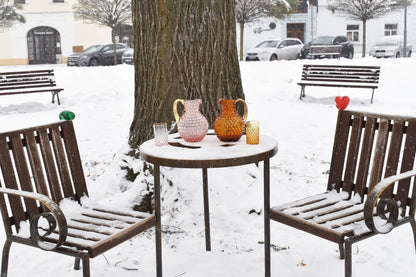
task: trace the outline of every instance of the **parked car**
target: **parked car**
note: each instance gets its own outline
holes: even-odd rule
[[[347,36],[316,36],[310,43],[305,44],[301,52],[302,58],[333,58],[344,57],[352,59],[354,55],[354,49],[353,44]]]
[[[403,36],[396,35],[394,36],[387,36],[382,39],[373,46],[370,50],[369,55],[378,58],[385,57],[383,58],[394,57],[396,58],[403,57],[404,49],[404,45]],[[407,53],[406,57],[410,57],[412,52],[412,47],[411,45],[407,43],[406,49]]]
[[[108,44],[100,44],[89,47],[83,51],[79,53],[75,53],[69,56],[67,60],[67,66],[87,66],[110,65],[114,65],[114,60],[113,43]],[[116,43],[117,63],[121,63],[122,58],[122,54],[130,48],[126,44],[120,43]]]
[[[295,38],[280,38],[276,39],[272,39],[264,41],[259,44],[254,48],[248,50],[245,60],[248,61],[261,61],[287,60],[292,60],[296,59],[300,57],[300,52],[303,46],[303,44],[299,39]]]
[[[123,53],[122,58],[122,63],[130,64],[134,64],[134,52],[132,48],[131,48],[127,50]]]

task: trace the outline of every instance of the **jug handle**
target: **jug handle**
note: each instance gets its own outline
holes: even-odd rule
[[[248,115],[248,108],[246,102],[242,99],[240,98],[235,101],[237,105],[237,102],[241,101],[244,105],[244,112],[243,119],[245,123]]]
[[[180,117],[177,110],[177,103],[180,102],[184,105],[184,100],[182,99],[176,99],[173,104],[173,111],[176,123],[177,122],[178,122],[180,118]]]

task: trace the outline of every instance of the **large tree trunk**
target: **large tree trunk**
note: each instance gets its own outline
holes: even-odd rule
[[[172,105],[175,99],[202,99],[201,111],[212,125],[221,108],[217,102],[218,98],[227,98],[231,99],[244,98],[240,75],[236,43],[235,0],[216,0],[206,1],[184,0],[142,0],[132,2],[134,35],[135,75],[135,104],[134,117],[130,128],[129,145],[136,150],[140,144],[153,137],[152,125],[156,122],[167,122],[169,126],[174,120]]]

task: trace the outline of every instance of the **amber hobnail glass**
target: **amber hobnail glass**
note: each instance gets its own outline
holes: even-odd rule
[[[259,144],[259,122],[257,121],[248,121],[246,124],[246,130],[245,128],[246,134],[246,143],[249,144]]]
[[[227,99],[219,99],[218,102],[222,105],[222,109],[221,113],[214,123],[214,130],[217,136],[221,141],[228,142],[238,141],[242,135],[244,130],[245,122],[247,115],[247,107],[246,102],[242,99],[233,100]],[[242,118],[236,111],[236,103],[241,101],[244,105],[244,115]]]

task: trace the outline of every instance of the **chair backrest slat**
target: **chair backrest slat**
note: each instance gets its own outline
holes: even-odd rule
[[[75,195],[77,199],[74,200],[79,201],[79,197],[88,196],[88,192],[85,183],[84,175],[80,156],[75,132],[71,121],[70,124],[66,124],[61,126],[62,131],[62,135],[64,139],[64,143],[69,165],[71,172],[72,179],[75,190]]]
[[[35,133],[31,132],[27,132],[24,136],[25,136],[26,145],[31,169],[33,175],[33,179],[35,186],[37,192],[46,195],[50,195],[49,190],[48,192],[47,183],[43,171],[41,156],[39,152],[38,143],[36,140],[39,137],[35,137]]]
[[[386,168],[384,178],[394,175],[397,173],[399,163],[400,159],[400,153],[404,132],[404,121],[395,121],[393,124],[391,139],[391,141],[395,141],[397,143],[390,143],[387,160]],[[394,192],[392,186],[383,192],[382,197],[392,197]]]
[[[60,189],[57,170],[55,165],[55,161],[49,139],[49,136],[46,129],[38,131],[40,142],[40,146],[45,169],[50,191],[52,197],[56,202],[60,202],[63,198],[62,193]],[[51,185],[55,183],[57,185]]]
[[[74,196],[74,192],[73,190],[71,181],[65,153],[61,136],[58,126],[55,126],[50,129],[51,138],[57,167],[61,182],[62,190],[63,190],[64,198],[69,198]]]
[[[28,164],[27,157],[25,153],[23,145],[22,140],[19,134],[13,134],[10,138],[10,142],[12,146],[12,151],[19,183],[22,190],[29,191],[34,191],[31,185],[31,179]],[[36,201],[31,199],[25,198],[24,200],[29,217],[30,218],[39,213],[37,206]]]
[[[401,172],[412,170],[414,168],[414,164],[416,148],[416,122],[412,121],[414,122],[409,122],[409,125],[407,127],[407,134],[405,143],[404,147],[405,151],[402,158],[403,159],[401,168]],[[401,202],[403,204],[407,203],[410,186],[410,179],[406,179],[401,181],[400,181],[398,186],[396,200]]]
[[[361,147],[361,151],[357,173],[356,186],[356,191],[362,198],[366,192],[366,187],[370,165],[371,154],[371,150],[373,146],[373,142],[375,134],[376,122],[375,118],[367,118],[364,130],[364,134],[362,143]]]
[[[342,184],[342,178],[344,166],[344,161],[346,154],[345,150],[348,144],[348,140],[349,128],[345,128],[350,125],[350,118],[340,113],[338,117],[338,123],[335,137],[336,136],[339,139],[334,140],[333,152],[332,156],[331,165],[331,172],[329,176],[328,183],[328,189],[334,189],[339,190]]]
[[[348,153],[346,166],[343,185],[343,190],[352,191],[354,184],[354,180],[356,168],[357,159],[359,150],[363,120],[362,117],[354,117],[352,125],[352,129],[350,143]]]
[[[379,126],[375,143],[374,154],[373,154],[371,174],[370,177],[369,190],[370,192],[373,188],[381,179],[383,171],[385,159],[389,132],[389,121],[385,119],[380,119]]]
[[[64,198],[70,197],[76,200],[88,194],[72,121],[62,121],[57,123],[4,133],[0,133],[0,185],[8,188],[41,193],[49,197],[58,203]],[[18,231],[20,221],[29,220],[33,215],[44,209],[35,201],[22,201],[21,197],[10,196],[3,198],[8,204],[0,198],[0,207],[3,213],[9,214],[10,224],[5,224],[6,233],[10,234],[13,224]]]
[[[19,189],[14,168],[13,165],[10,153],[8,139],[6,136],[0,136],[0,167],[2,172],[3,182],[7,188],[15,189]],[[9,196],[8,198],[12,215],[12,220],[11,224],[15,224],[18,228],[20,222],[26,220],[25,212],[21,201],[20,197],[14,196]]]
[[[416,118],[399,116],[394,116],[348,111],[340,111],[338,116],[337,129],[335,133],[334,147],[328,183],[328,190],[333,189],[347,191],[350,195],[359,194],[364,201],[366,196],[381,179],[414,169],[416,152]],[[411,179],[399,182],[383,193],[383,197],[395,197],[405,212],[410,204],[411,192]]]

